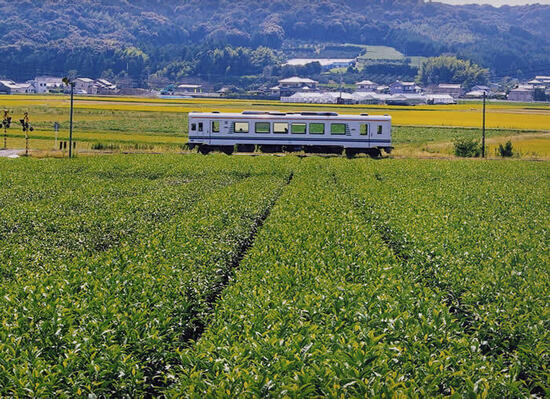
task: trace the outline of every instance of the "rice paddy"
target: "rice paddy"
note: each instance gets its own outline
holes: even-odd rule
[[[450,154],[452,139],[461,136],[481,137],[480,129],[482,121],[481,104],[474,102],[455,105],[413,106],[406,107],[373,105],[322,105],[281,103],[277,101],[212,99],[172,99],[121,97],[84,97],[76,96],[75,101],[74,136],[80,152],[90,151],[99,146],[124,151],[139,150],[160,152],[181,151],[186,142],[187,128],[187,113],[191,111],[212,111],[239,112],[252,109],[274,109],[286,111],[315,110],[332,111],[347,114],[367,113],[374,114],[388,114],[392,116],[396,154],[408,156],[440,153],[444,155]],[[487,136],[491,138],[489,144],[497,146],[505,138],[517,143],[520,153],[539,158],[550,158],[548,143],[550,128],[550,104],[516,104],[497,102],[490,102],[487,107]],[[54,122],[61,124],[57,140],[66,140],[68,136],[69,114],[69,98],[65,96],[28,95],[24,96],[0,96],[0,108],[13,111],[14,121],[24,112],[28,112],[35,130],[31,135],[30,146],[32,150],[51,151],[57,148],[53,126]],[[8,132],[8,148],[24,148],[25,142],[23,133],[15,123]]]

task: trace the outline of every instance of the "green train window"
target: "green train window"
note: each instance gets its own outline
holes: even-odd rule
[[[309,133],[312,134],[324,134],[325,132],[325,127],[324,123],[310,123],[309,128]]]
[[[294,134],[305,134],[306,132],[306,124],[304,123],[293,123],[291,128],[291,132]]]
[[[340,123],[332,123],[331,126],[331,134],[334,135],[345,135],[346,133],[346,124]]]
[[[270,123],[268,122],[256,122],[255,125],[255,133],[266,134],[270,133]]]

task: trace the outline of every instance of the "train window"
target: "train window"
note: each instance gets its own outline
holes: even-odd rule
[[[378,127],[377,134],[381,135],[383,130],[383,126],[382,125],[378,125]]]
[[[256,122],[255,125],[255,131],[256,133],[265,134],[269,134],[270,132],[270,123],[268,122]]]
[[[197,126],[195,125],[197,124],[193,123],[191,125],[191,131],[196,131]]]
[[[306,132],[306,124],[304,123],[292,123],[291,132],[291,133],[296,134],[305,134]]]
[[[200,122],[198,124],[198,131],[201,132],[203,131],[203,124],[204,123]]]
[[[273,132],[277,134],[284,134],[288,133],[288,123],[279,123],[275,122],[274,124],[273,122]]]
[[[331,134],[334,135],[345,135],[346,133],[346,124],[340,123],[332,123],[331,126]]]
[[[369,125],[367,124],[361,124],[360,127],[360,135],[368,135],[368,131]]]
[[[219,133],[220,131],[220,122],[218,121],[212,121],[211,124],[211,129],[213,133]]]
[[[323,123],[310,123],[309,126],[309,133],[312,134],[324,134],[325,132],[325,124]]]
[[[239,133],[248,133],[249,131],[249,123],[247,122],[234,122],[234,132]]]

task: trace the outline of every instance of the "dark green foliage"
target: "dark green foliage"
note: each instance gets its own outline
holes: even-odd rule
[[[453,141],[455,155],[461,157],[479,157],[481,154],[481,150],[479,142],[471,138],[467,138],[461,137],[463,138],[458,138]]]
[[[441,56],[428,59],[422,63],[417,77],[417,81],[425,85],[436,85],[440,83],[456,83],[460,84],[467,89],[473,86],[487,83],[489,71],[484,69],[466,60],[462,60],[455,57],[447,56]]]
[[[212,70],[204,70],[203,52],[242,47],[252,49],[262,46],[278,51],[288,41],[378,44],[390,45],[408,55],[436,56],[446,52],[459,54],[462,58],[471,59],[484,66],[493,68],[501,75],[522,74],[529,75],[550,63],[550,41],[547,34],[547,22],[550,18],[550,7],[542,6],[492,8],[475,6],[454,7],[438,3],[426,3],[413,0],[383,1],[330,0],[322,2],[287,0],[268,2],[257,0],[222,1],[182,0],[150,1],[79,1],[65,0],[36,2],[0,0],[0,14],[3,18],[0,28],[0,50],[2,54],[2,74],[17,80],[31,79],[38,74],[64,74],[73,69],[80,75],[96,77],[109,70],[113,75],[126,74],[137,83],[144,83],[147,76],[170,66],[178,65],[177,77],[192,74],[236,74],[240,76],[250,73],[231,57],[215,66]]]
[[[500,144],[499,145],[498,152],[501,157],[512,157],[513,155],[513,148],[512,143],[509,139],[504,145]]]

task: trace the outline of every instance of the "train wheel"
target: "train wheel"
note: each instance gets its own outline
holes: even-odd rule
[[[282,147],[282,151],[285,152],[290,152],[290,153],[294,152],[298,152],[302,150],[302,146],[289,145],[285,145],[283,146]]]
[[[241,145],[237,145],[237,151],[240,152],[248,152],[250,153],[255,151],[255,145],[251,144],[239,144]]]
[[[357,150],[353,148],[347,148],[346,147],[345,152],[346,157],[351,158],[355,157],[357,153]]]
[[[209,146],[207,145],[202,144],[200,145],[199,146],[199,151],[202,155],[206,155],[210,153],[211,150]]]
[[[234,151],[234,146],[223,146],[221,151],[227,155],[232,155]]]
[[[365,151],[371,158],[380,158],[381,156],[381,152],[379,148],[369,148],[369,149]]]
[[[273,145],[260,145],[259,148],[261,152],[266,153],[275,153],[282,152],[282,148],[281,146]]]

